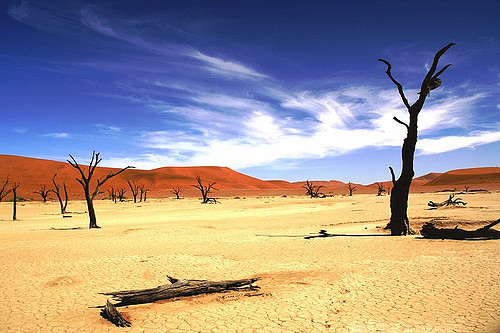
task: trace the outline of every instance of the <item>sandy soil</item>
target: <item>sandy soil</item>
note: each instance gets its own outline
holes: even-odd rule
[[[500,332],[500,241],[460,241],[424,240],[417,237],[387,237],[381,229],[389,218],[389,196],[362,195],[316,199],[301,197],[222,198],[220,205],[202,205],[195,198],[154,200],[139,204],[96,201],[99,230],[86,229],[88,223],[83,202],[70,202],[71,219],[58,216],[58,203],[23,202],[18,208],[18,222],[9,221],[12,203],[0,203],[0,332],[327,332]],[[166,274],[179,278],[221,280],[260,276],[261,296],[248,297],[244,292],[217,294],[129,307],[120,309],[132,322],[132,328],[117,328],[99,316],[99,310],[93,307],[105,304],[106,298],[98,292],[151,287],[166,283]],[[460,225],[465,228],[476,228],[479,222],[495,220],[500,217],[500,193],[483,193],[460,195],[469,204],[465,207],[429,210],[425,204],[430,200],[443,201],[448,194],[412,194],[410,200],[410,217],[413,227],[435,218],[440,224]],[[297,236],[315,233],[322,229],[350,236],[306,240]],[[78,230],[51,230],[51,228],[85,227]]]

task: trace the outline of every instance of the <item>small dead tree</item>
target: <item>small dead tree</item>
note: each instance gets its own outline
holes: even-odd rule
[[[139,203],[140,202],[144,201],[145,203],[147,196],[147,192],[149,192],[148,188],[147,190],[143,185],[139,187],[140,193],[140,199]]]
[[[139,192],[139,188],[140,186],[135,183],[135,181],[126,180],[130,188],[133,198],[133,202],[136,203],[137,201],[137,196]]]
[[[5,181],[0,189],[0,202],[10,193],[12,192],[12,189],[7,189],[6,187],[8,186],[9,182],[9,178],[7,175],[6,181]]]
[[[346,185],[347,189],[348,187],[349,192],[349,196],[352,196],[354,191],[355,191],[356,187],[352,185],[354,184],[350,182],[349,181]]]
[[[211,190],[219,190],[213,186],[217,183],[215,182],[210,183],[206,186],[203,185],[200,177],[198,175],[196,179],[198,184],[190,186],[194,187],[201,191],[202,197],[202,204],[208,203],[212,203],[216,204],[218,202],[215,198],[211,197],[207,197]]]
[[[440,86],[442,82],[439,77],[451,64],[446,65],[440,70],[436,72],[439,60],[444,53],[455,44],[451,42],[436,53],[431,66],[421,84],[418,100],[411,105],[403,92],[403,87],[392,75],[391,71],[392,67],[390,63],[383,59],[378,59],[387,66],[386,74],[389,78],[396,86],[403,103],[407,109],[409,114],[409,124],[395,117],[393,119],[406,128],[407,134],[402,147],[402,171],[397,181],[392,167],[389,168],[391,173],[393,186],[390,201],[391,215],[390,221],[386,228],[391,228],[391,235],[406,235],[411,233],[407,212],[408,208],[408,200],[410,187],[414,174],[414,156],[417,139],[417,128],[418,116],[430,91]]]
[[[306,188],[306,195],[310,196],[312,198],[323,198],[327,196],[323,193],[319,192],[319,190],[323,187],[322,185],[316,186],[313,183],[306,180],[306,183],[303,185],[302,186],[305,190]]]
[[[101,154],[93,151],[92,157],[88,167],[88,171],[86,175],[81,167],[70,153],[69,157],[72,159],[67,161],[71,166],[78,170],[80,174],[80,178],[77,177],[76,180],[81,184],[84,191],[86,201],[88,209],[89,217],[89,228],[101,228],[97,225],[95,212],[93,204],[93,200],[100,192],[100,188],[106,181],[115,176],[130,168],[134,168],[132,166],[128,166],[116,172],[111,172],[102,180],[97,179],[96,186],[92,192],[91,185],[91,180],[97,166],[102,160],[99,156]]]
[[[51,191],[50,189],[46,189],[46,188],[45,184],[41,184],[40,187],[40,191],[34,191],[33,193],[39,194],[43,198],[43,202],[46,203],[48,198],[48,196]]]
[[[117,199],[121,202],[124,202],[126,200],[125,193],[126,193],[126,189],[125,188],[121,188],[116,190],[116,199]],[[116,202],[116,200],[114,201]]]
[[[437,208],[445,206],[457,206],[462,205],[464,206],[468,203],[464,202],[461,198],[455,198],[455,194],[451,194],[448,199],[440,203],[436,203],[432,201],[429,201],[428,206],[435,208]]]
[[[57,197],[60,204],[61,214],[65,214],[66,212],[68,201],[68,196],[67,189],[64,181],[63,183],[63,187],[65,199],[63,204],[63,202],[60,187],[56,182],[55,179],[57,175],[55,173],[52,179],[52,182],[55,188],[51,190]]]
[[[376,182],[377,188],[378,186],[377,192],[377,196],[381,196],[383,192],[387,192],[386,191],[383,186],[383,183]]]
[[[11,190],[13,194],[13,221],[16,221],[17,219],[17,190],[20,184],[20,182],[14,182],[12,185]]]
[[[108,194],[109,199],[115,203],[117,202],[117,191],[114,187],[110,187],[112,188],[105,190],[109,193]]]
[[[465,193],[468,193],[470,188],[470,186],[464,186],[464,189]]]
[[[177,188],[172,188],[170,191],[177,197],[174,199],[181,199],[180,196],[181,189],[180,186],[175,187]]]

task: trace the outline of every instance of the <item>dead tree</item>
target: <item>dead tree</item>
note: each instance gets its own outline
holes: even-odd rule
[[[121,188],[116,190],[116,196],[115,203],[117,198],[120,202],[124,202],[126,199],[125,195],[126,191],[126,189],[125,188]]]
[[[172,188],[170,191],[177,197],[174,199],[181,199],[180,196],[181,189],[180,186],[175,187],[177,188]]]
[[[449,206],[462,205],[464,206],[468,203],[464,202],[461,198],[455,198],[455,194],[451,194],[448,199],[440,203],[434,203],[433,201],[429,201],[428,206],[435,208],[437,208],[445,206]]]
[[[111,189],[107,189],[105,190],[109,193],[108,194],[109,199],[115,203],[117,202],[117,193],[114,187],[109,188]]]
[[[63,204],[63,202],[61,194],[60,187],[56,182],[55,179],[57,175],[55,173],[52,179],[52,182],[55,188],[51,190],[57,197],[60,204],[61,214],[65,214],[66,212],[68,201],[68,196],[67,189],[64,181],[63,183],[63,187],[65,199]]]
[[[213,203],[215,204],[219,202],[216,199],[212,197],[208,197],[208,193],[209,194],[211,190],[219,190],[213,186],[217,183],[215,182],[210,183],[206,186],[203,185],[200,177],[198,175],[196,179],[198,184],[190,186],[194,187],[201,191],[202,197],[202,204],[209,203]]]
[[[470,188],[470,186],[464,186],[464,189],[465,193],[468,193]]]
[[[310,196],[312,198],[324,198],[327,196],[323,193],[319,192],[319,190],[323,187],[322,185],[316,186],[311,182],[311,184],[307,179],[306,182],[304,185],[301,186],[305,189],[306,189],[306,195]]]
[[[145,201],[143,202],[145,202],[147,198],[147,192],[149,192],[148,188],[147,190],[142,184],[141,186],[139,186],[140,195],[140,199],[139,202]]]
[[[348,187],[349,192],[349,196],[352,196],[354,191],[355,191],[356,187],[352,185],[354,184],[350,183],[352,182],[348,182],[346,185],[347,189]]]
[[[213,281],[205,280],[183,280],[167,276],[171,284],[165,285],[161,285],[155,288],[147,289],[119,291],[114,292],[102,293],[104,295],[110,296],[118,302],[113,306],[118,307],[136,304],[150,303],[161,300],[204,294],[247,288],[243,290],[256,290],[259,288],[251,285],[261,278],[255,278],[236,280]]]
[[[16,221],[17,219],[17,190],[20,184],[20,182],[14,182],[12,185],[11,190],[13,194],[13,221]]]
[[[102,180],[97,179],[96,185],[93,191],[91,189],[91,180],[95,170],[97,166],[102,160],[99,156],[100,153],[93,152],[92,157],[88,167],[87,176],[84,172],[82,168],[77,162],[71,154],[68,156],[72,159],[67,161],[71,166],[78,170],[80,174],[80,178],[77,177],[76,180],[82,185],[84,192],[88,210],[89,218],[89,228],[101,228],[97,225],[95,211],[93,205],[93,200],[100,192],[100,187],[108,180],[113,177],[130,168],[134,168],[132,166],[128,166],[116,172],[111,172]]]
[[[383,183],[376,182],[377,188],[378,186],[377,192],[377,196],[381,196],[383,192],[387,192],[386,191],[383,186]]]
[[[458,228],[458,224],[455,228],[436,228],[433,223],[428,222],[422,226],[420,233],[424,238],[437,239],[452,239],[461,240],[478,238],[483,239],[500,239],[500,231],[491,228],[499,223],[500,223],[500,218],[498,220],[483,227],[472,231],[462,229]]]
[[[431,66],[422,82],[418,99],[411,106],[403,91],[403,87],[392,75],[391,70],[392,66],[389,62],[383,59],[378,59],[387,66],[386,74],[396,86],[403,103],[409,112],[409,124],[395,117],[393,119],[406,128],[407,134],[402,147],[402,171],[397,181],[392,167],[389,168],[391,173],[393,187],[390,200],[391,214],[391,219],[387,227],[391,229],[391,235],[406,235],[411,233],[407,212],[408,208],[408,199],[410,186],[414,175],[414,156],[417,139],[417,128],[418,116],[430,91],[441,85],[441,81],[438,76],[442,74],[450,65],[449,63],[436,73],[438,63],[441,57],[455,43],[450,43],[436,53]]]
[[[12,189],[6,189],[6,188],[9,183],[9,178],[7,175],[6,181],[5,181],[0,189],[0,202],[10,193],[12,192]]]
[[[131,190],[131,191],[133,198],[133,202],[136,203],[137,201],[137,196],[139,192],[139,188],[140,186],[135,183],[135,181],[126,180],[128,181],[127,182]]]
[[[47,201],[48,196],[51,191],[50,189],[46,189],[46,188],[45,184],[41,184],[40,191],[34,191],[33,193],[39,194],[43,198],[43,202],[46,203]]]

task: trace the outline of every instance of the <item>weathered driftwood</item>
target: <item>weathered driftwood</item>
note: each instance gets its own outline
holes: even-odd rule
[[[460,198],[454,198],[455,196],[455,194],[451,194],[448,199],[440,203],[434,203],[433,201],[429,201],[428,206],[435,208],[444,207],[442,206],[458,205],[462,204],[461,205],[465,206],[467,203],[465,202]]]
[[[230,290],[238,290],[246,287],[256,291],[259,287],[251,285],[260,279],[259,277],[247,279],[218,281],[198,280],[183,280],[167,276],[171,284],[167,285],[162,285],[155,288],[135,290],[129,290],[103,293],[101,294],[110,296],[118,302],[114,305],[117,307],[135,304],[151,303],[160,300],[189,296],[227,291]]]
[[[117,310],[115,306],[107,300],[105,307],[101,309],[101,316],[109,321],[119,327],[130,327],[131,323],[123,317],[121,313]]]
[[[455,228],[436,228],[434,224],[429,222],[423,225],[420,233],[424,238],[437,239],[452,239],[461,240],[477,238],[482,239],[500,239],[500,231],[491,228],[499,223],[500,223],[500,219],[488,225],[472,231],[460,229],[457,225]]]

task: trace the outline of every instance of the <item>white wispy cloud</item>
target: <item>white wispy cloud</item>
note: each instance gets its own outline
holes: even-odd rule
[[[207,69],[215,74],[223,76],[230,79],[263,79],[270,77],[242,64],[233,61],[225,60],[215,57],[209,56],[204,54],[199,51],[196,51],[190,54],[192,57],[201,61],[205,63]]]
[[[70,136],[70,134],[65,132],[57,132],[53,133],[47,133],[42,135],[46,137],[59,138],[69,138]]]
[[[460,136],[449,136],[437,138],[428,138],[422,139],[417,142],[417,147],[419,154],[424,155],[437,154],[455,150],[465,148],[473,148],[477,146],[500,141],[500,125],[496,131],[478,131],[472,132],[468,135]]]

